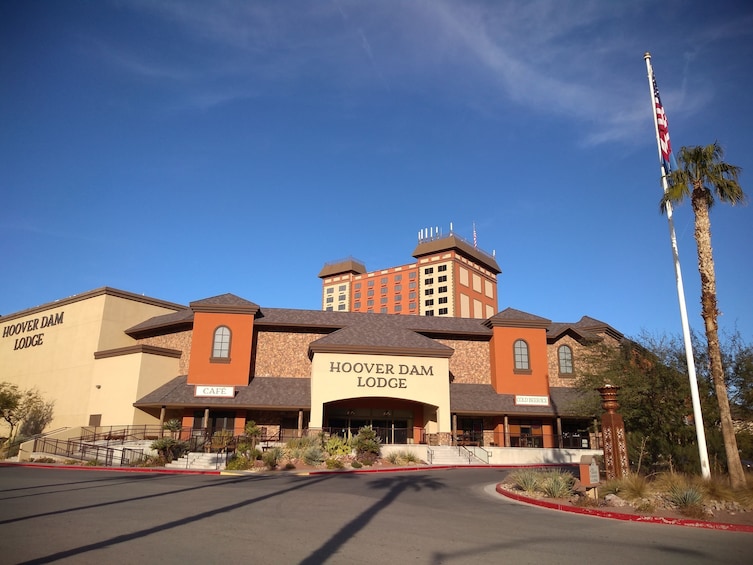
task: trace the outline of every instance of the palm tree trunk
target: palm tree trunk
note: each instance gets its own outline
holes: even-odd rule
[[[731,415],[727,388],[725,382],[718,333],[718,314],[714,263],[711,242],[711,234],[708,203],[702,189],[695,186],[691,197],[695,220],[695,236],[697,247],[699,272],[701,277],[701,314],[704,321],[711,373],[720,413],[720,421],[731,487],[736,488],[746,487],[746,479],[740,458]]]

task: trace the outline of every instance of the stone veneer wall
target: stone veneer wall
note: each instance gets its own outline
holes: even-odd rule
[[[577,379],[588,366],[588,352],[589,346],[582,344],[575,339],[568,335],[565,335],[556,342],[548,345],[549,385],[553,387],[571,387],[575,386]],[[559,374],[558,348],[563,345],[567,345],[572,349],[574,375],[564,376]],[[602,339],[601,344],[615,347],[619,346],[619,342],[613,338],[603,334],[599,334]]]
[[[489,351],[490,343],[485,341],[447,340],[439,339],[437,341],[455,350],[449,361],[449,369],[454,378],[453,383],[474,384],[491,384],[490,352]]]
[[[190,361],[190,355],[192,336],[192,330],[182,332],[174,333],[140,339],[138,343],[152,346],[178,350],[183,351],[179,362],[179,375],[187,375]]]
[[[311,362],[308,356],[308,347],[311,342],[321,338],[324,334],[309,333],[271,332],[259,331],[257,337],[254,376],[263,377],[277,377],[310,378],[311,374]]]

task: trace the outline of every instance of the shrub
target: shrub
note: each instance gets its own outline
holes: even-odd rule
[[[296,468],[294,464],[291,462],[289,462],[285,464],[284,469],[287,470],[292,470]]]
[[[316,437],[310,436],[306,436],[298,438],[294,438],[288,441],[285,447],[289,458],[294,459],[299,459],[303,458],[303,454],[309,447],[319,445],[319,442]]]
[[[177,432],[181,431],[182,427],[182,422],[179,418],[175,418],[167,420],[163,424],[163,429],[167,430],[171,432]]]
[[[387,461],[393,464],[400,465],[412,464],[419,463],[420,461],[419,457],[413,452],[409,450],[402,450],[400,451],[394,451],[390,452],[387,456]]]
[[[277,468],[281,459],[283,455],[283,450],[279,447],[272,447],[263,453],[262,460],[266,467],[271,470]]]
[[[339,436],[332,436],[325,441],[325,449],[332,457],[349,455],[352,451],[352,448],[349,442],[345,439]]]
[[[250,420],[246,422],[244,429],[244,433],[246,437],[250,438],[250,450],[255,450],[257,444],[262,435],[262,428],[259,427],[254,420]]]
[[[188,443],[186,442],[177,440],[171,437],[164,437],[154,441],[150,445],[151,449],[157,451],[158,455],[167,462],[171,462],[175,459],[180,458],[188,449]]]
[[[696,478],[692,482],[704,493],[706,499],[721,501],[732,501],[736,499],[735,492],[728,484],[712,478],[707,480]]]
[[[624,497],[630,500],[642,499],[648,495],[650,490],[648,481],[644,476],[636,474],[630,474],[622,478],[623,489],[622,487],[622,493]]]
[[[699,488],[692,486],[674,485],[667,494],[667,498],[675,505],[682,514],[692,517],[699,518],[704,515],[703,502],[703,494]]]
[[[565,498],[574,494],[572,489],[575,480],[573,476],[567,472],[559,470],[553,470],[545,473],[541,485],[541,489],[546,496],[552,498]]]
[[[166,462],[165,460],[158,456],[146,456],[139,461],[136,466],[141,467],[157,467],[164,466]],[[67,460],[65,464],[68,464]]]
[[[371,466],[377,461],[378,457],[375,453],[365,453],[360,455],[357,460],[361,463],[366,466]]]
[[[351,467],[355,469],[359,469],[363,467],[363,465],[357,460],[353,460],[351,463]]]
[[[372,464],[379,456],[381,452],[381,443],[379,438],[371,426],[365,426],[360,428],[358,433],[354,438],[353,443],[356,453],[356,458],[360,461],[367,464]],[[366,460],[370,460],[372,463],[366,463]]]
[[[703,493],[696,487],[690,486],[674,485],[667,494],[667,499],[679,508],[690,506],[699,505],[703,503]]]
[[[302,457],[303,461],[308,465],[318,465],[324,462],[325,458],[323,450],[317,445],[311,445],[303,452]]]
[[[49,457],[41,457],[36,459],[32,458],[31,457],[30,461],[40,463],[54,463],[58,462],[54,459]]]
[[[541,473],[532,469],[521,469],[516,471],[510,475],[510,479],[515,486],[516,487],[525,492],[532,493],[537,491],[540,487]]]
[[[262,458],[262,451],[252,446],[252,443],[248,442],[242,442],[237,445],[236,449],[236,453],[245,457],[253,461]]]
[[[344,468],[344,464],[338,459],[332,458],[328,458],[325,462],[327,469],[340,469]]]
[[[252,468],[254,464],[254,460],[242,455],[232,457],[227,463],[225,468],[228,470],[246,470]]]

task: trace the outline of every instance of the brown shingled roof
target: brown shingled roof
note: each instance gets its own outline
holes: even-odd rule
[[[420,242],[413,252],[412,257],[417,258],[442,251],[454,249],[464,255],[468,258],[484,266],[495,274],[501,273],[501,270],[494,257],[475,247],[457,235],[453,234],[445,237]]]
[[[506,309],[499,312],[484,322],[487,327],[514,327],[537,328],[548,328],[551,324],[551,320],[525,312],[508,307]]]
[[[391,354],[449,358],[455,350],[434,340],[407,329],[396,327],[388,323],[390,317],[376,318],[373,322],[346,327],[311,343],[309,349],[309,356],[313,358],[313,353],[320,353]]]
[[[194,312],[221,312],[244,313],[256,314],[259,310],[259,305],[230,293],[224,294],[192,302],[189,305]]]
[[[486,413],[493,414],[522,414],[546,416],[575,416],[590,417],[591,415],[577,414],[571,407],[581,394],[577,389],[565,387],[550,387],[550,406],[523,406],[515,405],[515,395],[496,393],[491,385],[485,384],[464,384],[450,383],[450,407],[453,412],[473,413],[480,414]]]
[[[353,258],[346,259],[325,264],[318,275],[319,278],[324,278],[332,275],[349,273],[360,274],[364,274],[367,272],[364,263]]]
[[[195,386],[187,384],[187,375],[175,377],[175,378],[135,402],[134,406],[141,408],[168,406],[174,407],[203,405],[211,407],[231,406],[235,408],[246,408],[305,409],[310,408],[310,380],[302,378],[286,378],[256,377],[252,379],[248,386],[237,386],[235,398],[210,398],[204,397],[198,398],[194,396]]]

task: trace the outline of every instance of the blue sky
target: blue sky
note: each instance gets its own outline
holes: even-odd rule
[[[437,226],[471,239],[475,222],[479,247],[495,254],[503,272],[499,277],[500,310],[509,306],[557,321],[577,321],[583,314],[601,319],[627,335],[681,333],[667,222],[657,209],[662,189],[644,55],[650,50],[674,147],[721,142],[727,161],[743,167],[742,187],[753,196],[753,7],[743,2],[464,1],[176,2],[167,1],[11,2],[0,2],[0,236],[2,255],[0,313],[7,314],[106,285],[180,303],[231,292],[264,306],[319,309],[321,282],[316,276],[324,263],[353,255],[371,270],[409,263],[419,229]],[[753,206],[716,206],[711,213],[722,328],[753,340]],[[692,212],[688,203],[674,213],[691,327],[702,329]]]

